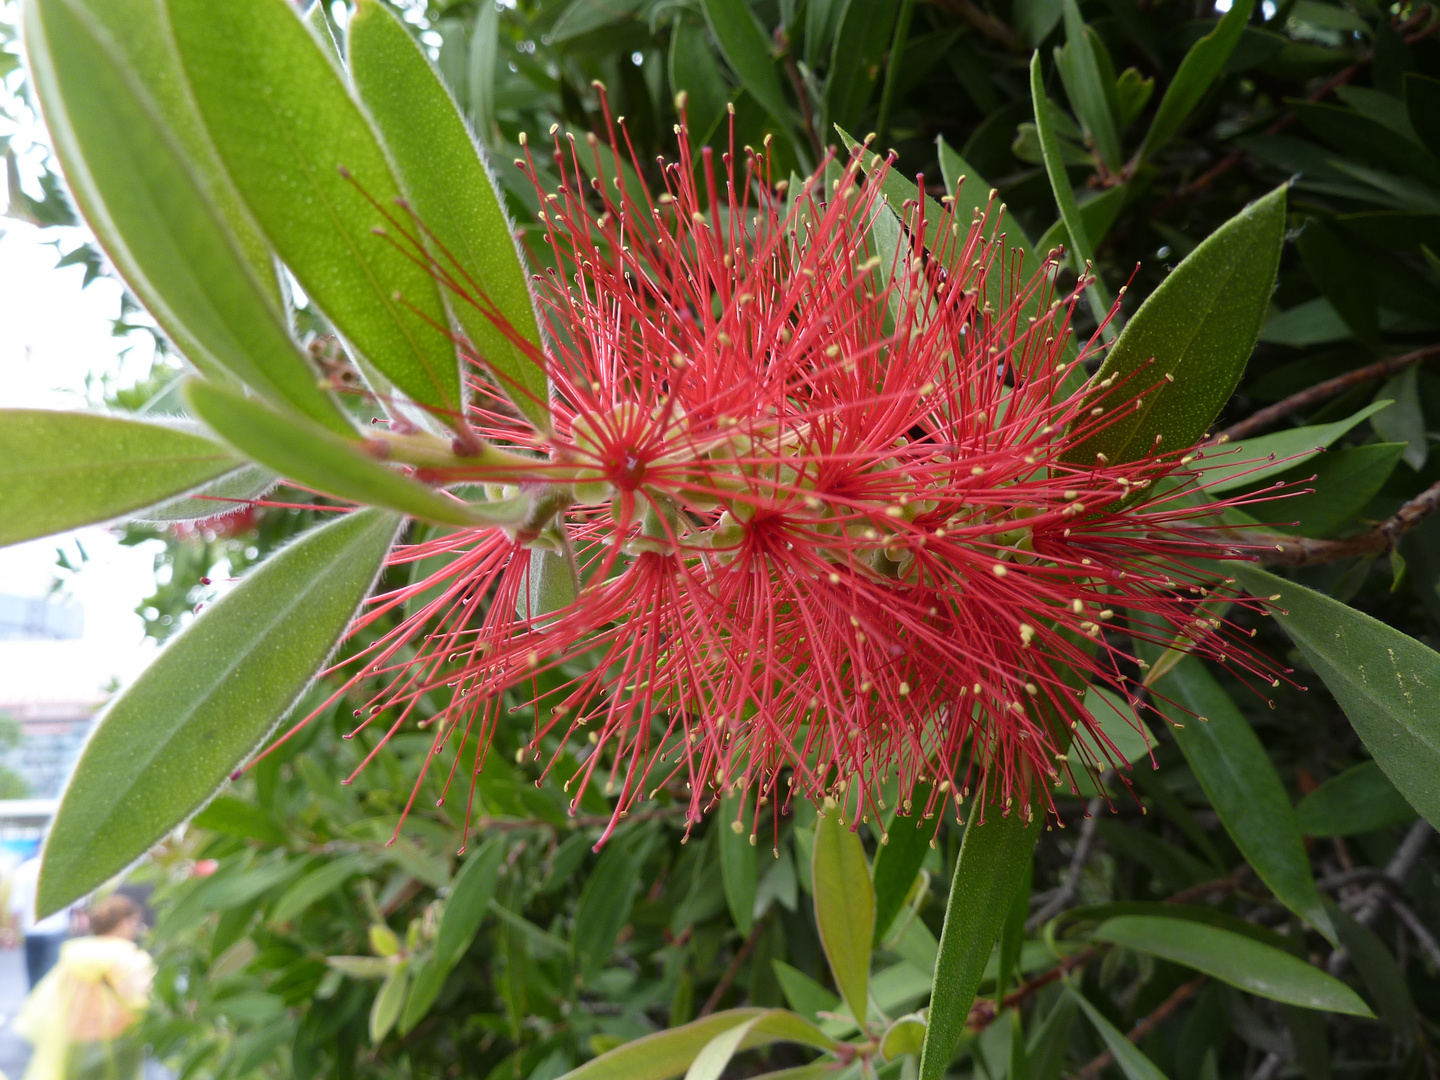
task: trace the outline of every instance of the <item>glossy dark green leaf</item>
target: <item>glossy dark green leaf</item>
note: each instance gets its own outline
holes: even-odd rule
[[[1145,391],[1138,409],[1132,403],[1122,419],[1100,418],[1109,425],[1083,441],[1067,457],[1076,463],[1092,463],[1100,452],[1112,463],[1137,459],[1152,451],[1159,437],[1161,451],[1190,447],[1200,439],[1230,396],[1248,360],[1269,303],[1285,231],[1285,188],[1280,188],[1252,204],[1221,227],[1190,253],[1145,301],[1113,344],[1096,378],[1100,382],[1115,375],[1117,383],[1135,374],[1134,391]]]
[[[1257,596],[1279,596],[1273,606],[1274,615],[1314,671],[1318,673],[1385,774],[1418,812],[1433,824],[1440,824],[1440,715],[1434,704],[1440,697],[1440,654],[1405,634],[1330,597],[1244,564],[1233,570],[1243,586]]]
[[[504,834],[491,837],[467,858],[449,889],[436,940],[435,951],[438,968],[447,973],[459,959],[478,929],[494,897],[501,867],[508,845]]]
[[[1295,811],[1298,825],[1302,833],[1309,836],[1349,836],[1409,823],[1415,819],[1416,812],[1387,778],[1375,762],[1367,761],[1353,767],[1328,780],[1302,798]]]
[[[165,0],[186,75],[208,130],[228,172],[263,231],[308,294],[337,327],[360,360],[446,424],[460,424],[461,390],[456,349],[448,334],[448,317],[436,281],[401,249],[404,244],[379,208],[400,214],[393,201],[402,194],[375,131],[347,89],[341,73],[287,0],[257,0],[241,5],[200,0]]]
[[[0,517],[0,546],[119,517],[196,488],[218,476],[233,471],[239,462],[227,449],[202,436],[176,428],[121,418],[76,412],[33,410],[0,410],[0,503],[6,510]]]
[[[726,900],[735,926],[743,934],[748,934],[753,926],[758,877],[757,848],[750,840],[751,832],[749,815],[742,816],[742,805],[739,795],[731,795],[723,801],[715,825],[718,830],[722,881]]]
[[[783,91],[770,40],[745,0],[702,0],[705,16],[726,60],[745,90],[788,132],[790,128],[790,111]]]
[[[67,787],[45,846],[37,905],[49,912],[89,892],[141,855],[209,798],[247,753],[252,751],[291,707],[340,638],[376,577],[400,524],[393,514],[369,510],[343,515],[272,555],[231,591],[201,613],[110,706],[84,750]]]
[[[1208,447],[1197,457],[1202,485],[1215,494],[1242,488],[1287,471],[1316,455],[1358,424],[1391,407],[1389,400],[1378,400],[1345,419],[1325,424],[1306,426],[1215,447]]]
[[[1161,101],[1138,155],[1141,160],[1147,159],[1174,137],[1220,74],[1248,23],[1254,0],[1238,0],[1226,11],[1213,30],[1190,47]]]
[[[347,430],[348,423],[332,400],[317,387],[317,375],[288,334],[269,253],[214,158],[186,91],[157,6],[137,0],[34,0],[26,5],[26,39],[36,88],[57,151],[77,201],[115,265],[182,351],[200,368],[220,378],[226,371],[274,400],[286,401],[332,429]]]
[[[1161,709],[1172,722],[1172,731],[1194,773],[1232,839],[1259,876],[1280,901],[1334,942],[1334,934],[1311,872],[1309,859],[1284,786],[1259,738],[1227,694],[1197,658],[1186,657],[1158,685]]]
[[[1258,513],[1265,518],[1282,523],[1281,530],[1309,537],[1327,537],[1346,527],[1381,490],[1401,459],[1406,443],[1371,443],[1327,453],[1316,460],[1277,479],[1305,486],[1314,490],[1292,496]]]
[[[192,412],[230,445],[288,478],[344,499],[390,508],[426,520],[459,525],[481,523],[489,514],[492,520],[522,520],[524,513],[523,500],[506,503],[472,505],[448,499],[366,455],[355,443],[295,417],[285,417],[257,401],[207,382],[191,379],[183,390]]]
[[[1031,854],[1042,829],[1039,815],[1026,822],[1017,811],[1004,816],[998,807],[989,807],[983,824],[973,817],[965,833],[948,900],[935,973],[926,1037],[920,1065],[920,1080],[941,1080],[947,1071],[1014,894],[1030,864]]]
[[[1121,149],[1117,125],[1118,118],[1112,100],[1114,95],[1113,74],[1104,71],[1097,55],[1098,40],[1092,40],[1075,0],[1063,0],[1062,9],[1066,32],[1066,45],[1057,52],[1057,65],[1062,74],[1072,106],[1098,156],[1111,171],[1118,171],[1121,163]],[[1034,100],[1043,100],[1043,94]]]
[[[867,1014],[871,955],[875,921],[875,894],[861,839],[842,818],[842,808],[829,803],[817,821],[812,858],[812,876],[817,929],[836,985],[854,1017],[862,1023]]]
[[[453,280],[449,305],[478,357],[518,408],[540,430],[549,430],[548,379],[543,365],[541,337],[524,267],[505,209],[463,119],[440,78],[404,24],[380,0],[361,0],[350,20],[347,35],[349,68],[357,91],[394,162],[415,214],[424,224],[439,271]],[[525,344],[522,349],[486,315],[492,309]]]
[[[1073,987],[1068,991],[1099,1035],[1127,1080],[1166,1080],[1164,1073],[1133,1043]]]
[[[873,868],[875,899],[875,926],[874,941],[878,944],[886,936],[912,888],[930,850],[930,842],[935,835],[934,822],[925,822],[922,814],[904,815],[897,812],[892,817],[884,834],[884,841],[877,850]],[[912,804],[922,805],[927,793],[918,790],[912,794]]]
[[[624,843],[616,842],[606,846],[584,885],[576,912],[571,948],[580,972],[587,980],[599,974],[614,949],[616,941],[627,919],[639,883],[640,865]]]
[[[1121,916],[1107,920],[1092,935],[1094,939],[1134,949],[1201,971],[1250,993],[1302,1007],[1360,1016],[1372,1016],[1370,1010],[1350,988],[1326,972],[1285,951],[1269,947],[1243,935],[1193,921],[1150,916]]]

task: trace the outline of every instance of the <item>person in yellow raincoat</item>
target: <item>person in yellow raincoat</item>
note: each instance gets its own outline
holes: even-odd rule
[[[16,1028],[35,1048],[23,1080],[134,1080],[141,1072],[144,1053],[134,1031],[149,999],[154,973],[153,960],[133,942],[141,927],[141,910],[126,896],[114,895],[96,904],[90,911],[91,936],[73,939],[62,945],[59,962],[32,991],[16,1021]]]

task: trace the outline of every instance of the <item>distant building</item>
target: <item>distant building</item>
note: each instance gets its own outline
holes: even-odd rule
[[[25,781],[29,799],[46,800],[58,797],[73,768],[104,697],[80,674],[84,612],[82,605],[60,599],[30,598],[0,594],[0,715],[17,723],[22,735],[18,745],[0,751],[0,764]]]

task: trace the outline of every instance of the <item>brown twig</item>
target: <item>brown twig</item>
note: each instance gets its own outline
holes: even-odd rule
[[[1153,1011],[1137,1023],[1127,1034],[1127,1039],[1132,1043],[1138,1043],[1161,1023],[1182,1003],[1208,981],[1208,977],[1202,975],[1179,987]],[[1114,1061],[1113,1052],[1106,1050],[1087,1063],[1076,1075],[1079,1080],[1093,1080]]]
[[[1100,950],[1094,947],[1088,947],[1063,959],[1054,967],[1023,983],[1003,999],[999,1009],[993,999],[982,999],[974,1003],[967,1018],[967,1026],[976,1031],[984,1030],[1004,1010],[1018,1005],[1043,988],[1061,978],[1076,968],[1082,966],[1099,955]]]
[[[1032,933],[1071,904],[1078,893],[1081,879],[1095,844],[1099,815],[1103,806],[1101,798],[1094,798],[1086,805],[1086,816],[1063,883],[1051,898],[1026,921],[1026,931]]]
[[[1387,865],[1384,872],[1389,881],[1369,886],[1351,906],[1353,919],[1362,925],[1368,926],[1377,918],[1388,889],[1402,887],[1418,862],[1434,830],[1425,819],[1419,819],[1410,829]],[[1326,969],[1331,975],[1339,975],[1350,960],[1348,950],[1342,947],[1333,951],[1327,960]]]
[[[699,1013],[700,1018],[710,1015],[717,1008],[745,961],[753,950],[769,920],[770,910],[755,921],[749,934],[733,958]]]
[[[1434,344],[1402,355],[1381,360],[1338,376],[1315,384],[1257,412],[1220,432],[1216,439],[1223,441],[1242,439],[1284,419],[1292,413],[1299,412],[1364,383],[1389,377],[1416,363],[1440,354],[1440,344]]]
[[[1440,508],[1440,481],[1406,503],[1394,515],[1365,532],[1352,537],[1336,539],[1317,539],[1289,536],[1277,538],[1273,549],[1261,552],[1260,561],[1268,565],[1296,566],[1330,563],[1341,559],[1393,552],[1403,535],[1431,513]]]

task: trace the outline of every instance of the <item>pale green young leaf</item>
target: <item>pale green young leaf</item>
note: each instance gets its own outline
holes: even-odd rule
[[[379,572],[400,523],[392,513],[368,510],[340,516],[272,555],[220,600],[205,609],[109,707],[84,750],[67,787],[44,850],[37,908],[51,912],[92,890],[137,858],[208,799],[242,759],[260,743],[287,712],[337,643]]]
[[[380,0],[361,0],[350,20],[347,34],[349,63],[356,90],[374,122],[402,180],[413,212],[423,226],[436,269],[452,282],[448,304],[478,357],[517,407],[540,431],[550,430],[548,378],[544,366],[542,339],[523,261],[498,190],[463,119],[435,69],[408,30]],[[489,314],[499,315],[511,333],[502,331]]]
[[[817,929],[836,985],[854,1017],[863,1024],[867,1014],[870,961],[875,920],[875,895],[861,838],[843,820],[841,808],[830,804],[818,818],[812,856],[812,876]]]
[[[35,86],[57,152],[77,202],[109,256],[164,329],[196,366],[216,377],[234,376],[272,400],[284,401],[333,430],[346,431],[350,425],[332,399],[317,387],[317,375],[288,333],[273,271],[265,248],[210,151],[183,86],[158,10],[136,0],[108,4],[90,0],[30,0],[25,9],[26,40]]]
[[[149,522],[191,522],[208,520],[240,510],[273,489],[279,481],[278,474],[261,466],[249,464],[229,472],[202,486],[188,495],[151,507],[133,516],[134,520]]]
[[[6,510],[0,517],[0,546],[47,535],[127,515],[192,490],[235,469],[239,462],[230,451],[209,439],[181,429],[117,417],[75,412],[19,409],[0,411],[0,503]]]
[[[253,0],[244,4],[215,4],[207,0],[165,0],[184,69],[204,122],[228,172],[263,231],[313,301],[324,311],[358,356],[419,405],[448,425],[460,427],[462,398],[456,349],[448,333],[449,318],[432,274],[403,251],[406,242],[385,216],[404,217],[394,201],[403,194],[373,127],[347,89],[340,71],[287,0]]]

